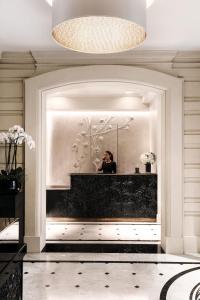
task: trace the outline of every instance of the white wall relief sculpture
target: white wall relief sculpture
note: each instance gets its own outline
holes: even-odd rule
[[[72,150],[74,154],[74,161],[73,166],[76,172],[81,172],[84,166],[89,160],[91,164],[91,172],[97,170],[101,162],[102,156],[105,150],[109,150],[114,153],[115,160],[117,160],[118,152],[118,130],[129,130],[134,118],[130,117],[126,118],[122,123],[119,123],[117,117],[111,115],[97,120],[90,117],[85,117],[79,122],[80,130],[75,138],[74,142],[72,146]]]

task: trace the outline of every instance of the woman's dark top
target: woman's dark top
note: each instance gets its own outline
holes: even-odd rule
[[[99,168],[99,171],[103,171],[104,174],[115,173],[116,173],[116,162],[112,161],[108,163],[104,161],[103,162],[101,168]]]

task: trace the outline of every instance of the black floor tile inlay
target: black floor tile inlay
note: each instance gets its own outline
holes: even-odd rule
[[[105,253],[164,253],[163,248],[162,250],[161,245],[151,244],[99,244],[91,243],[93,244],[85,243],[80,244],[74,243],[46,243],[46,245],[43,250],[43,252],[84,252]]]

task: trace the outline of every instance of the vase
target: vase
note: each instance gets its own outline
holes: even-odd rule
[[[151,173],[151,163],[146,163],[145,165],[145,169],[146,173]]]
[[[15,192],[19,192],[21,187],[21,184],[15,179],[4,179],[6,180],[1,180],[0,183],[0,193],[10,192],[11,191]]]

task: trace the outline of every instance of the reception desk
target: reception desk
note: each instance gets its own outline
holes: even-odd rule
[[[155,219],[157,214],[157,174],[76,174],[71,174],[71,187],[68,189],[47,189],[47,216],[50,217],[74,218],[87,219],[95,219],[136,218],[150,218]]]

